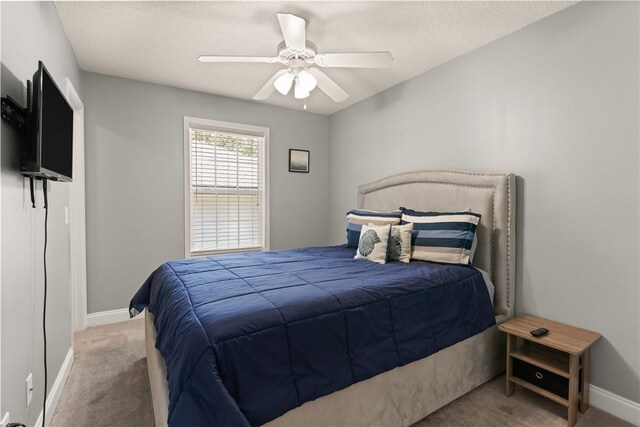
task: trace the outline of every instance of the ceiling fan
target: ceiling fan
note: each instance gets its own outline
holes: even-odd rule
[[[355,68],[383,68],[388,67],[393,63],[393,58],[390,52],[332,53],[318,53],[317,48],[314,44],[306,39],[306,20],[292,14],[278,13],[278,20],[285,40],[277,46],[277,56],[273,57],[257,56],[232,56],[204,55],[197,58],[202,63],[279,63],[288,67],[275,73],[267,83],[252,97],[256,100],[265,100],[276,90],[283,95],[287,95],[295,82],[294,93],[296,99],[306,99],[317,86],[336,102],[341,102],[350,97],[343,89],[321,70],[313,65],[325,68],[330,67]]]

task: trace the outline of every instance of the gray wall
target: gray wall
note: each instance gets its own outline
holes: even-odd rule
[[[328,117],[142,82],[90,73],[83,73],[86,137],[87,239],[88,313],[127,307],[131,297],[151,272],[165,261],[184,257],[183,116],[189,116],[268,127],[270,131],[270,241],[272,249],[326,244],[328,204]],[[288,148],[300,148],[311,150],[310,174],[288,173]]]
[[[43,287],[42,258],[44,231],[44,214],[41,182],[38,182],[37,210],[30,207],[28,182],[19,173],[20,146],[14,130],[2,119],[1,128],[2,238],[2,305],[1,309],[2,323],[2,406],[0,414],[10,411],[12,420],[33,426],[42,407],[43,371],[41,320],[42,313]],[[36,70],[38,60],[42,60],[64,91],[65,78],[69,77],[75,88],[80,90],[80,72],[73,52],[60,23],[53,2],[1,2],[2,77],[0,90],[3,96],[9,94],[24,105],[26,100],[26,82]],[[68,204],[68,184],[51,182],[50,189],[48,268],[48,342],[49,390],[71,345],[69,246],[68,226],[64,224],[64,209]],[[26,409],[25,380],[31,371],[34,376],[34,395],[30,407]]]
[[[604,336],[593,350],[593,384],[635,401],[640,401],[639,380],[639,188],[638,3],[601,3],[583,2],[331,116],[330,121],[330,234],[332,243],[344,242],[344,213],[356,205],[356,186],[398,172],[429,168],[446,168],[477,171],[508,171],[519,175],[517,313],[531,313],[598,331]]]

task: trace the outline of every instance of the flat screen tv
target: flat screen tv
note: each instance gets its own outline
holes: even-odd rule
[[[39,61],[37,70],[33,77],[33,93],[30,101],[31,109],[29,124],[29,141],[26,156],[22,163],[21,170],[23,174],[60,181],[72,181],[73,149],[73,110],[42,62]]]

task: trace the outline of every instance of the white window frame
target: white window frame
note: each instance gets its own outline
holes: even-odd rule
[[[218,254],[269,250],[270,246],[269,237],[270,233],[269,212],[269,128],[265,127],[184,116],[184,203],[185,225],[185,258],[201,257]],[[263,154],[264,158],[264,180],[262,217],[263,225],[263,247],[247,249],[246,248],[214,250],[193,254],[191,250],[191,207],[192,203],[191,186],[191,144],[189,131],[192,127],[220,132],[235,133],[257,136],[264,138]]]

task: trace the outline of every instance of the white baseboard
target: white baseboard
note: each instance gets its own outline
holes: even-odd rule
[[[87,319],[87,326],[89,327],[101,325],[105,325],[115,323],[126,321],[130,319],[129,312],[127,308],[120,309],[100,312],[92,313],[88,314]],[[137,316],[136,315],[136,319],[141,319],[144,315],[144,311]]]
[[[74,359],[73,349],[70,348],[60,369],[47,398],[45,417],[46,425],[48,425],[54,413],[61,395],[64,386],[70,373]],[[34,426],[35,427],[40,427],[42,424],[42,409]]]
[[[590,405],[602,410],[626,421],[636,426],[640,425],[640,403],[637,403],[599,387],[590,384],[590,396],[589,401]]]

